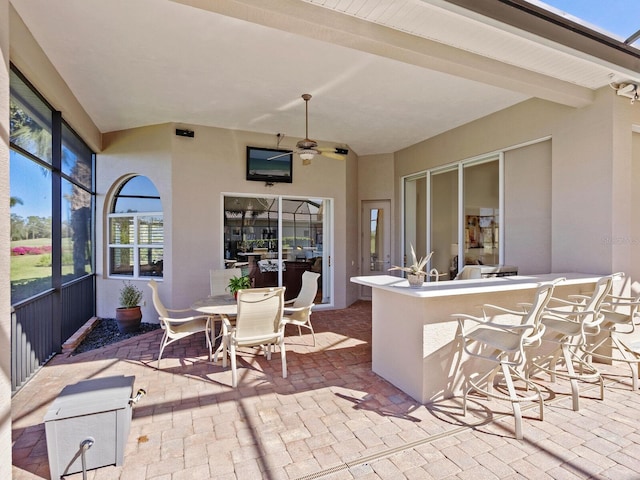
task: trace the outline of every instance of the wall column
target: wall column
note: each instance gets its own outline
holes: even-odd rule
[[[0,57],[2,61],[0,67],[0,245],[9,245],[10,239],[9,184],[9,40],[9,0],[0,0]],[[10,328],[11,310],[9,281],[4,281],[0,286],[0,460],[0,478],[11,478],[12,465],[11,434],[11,417]],[[10,276],[10,263],[9,248],[0,248],[0,278],[8,280]]]

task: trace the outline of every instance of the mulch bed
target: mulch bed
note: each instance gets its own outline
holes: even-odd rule
[[[123,334],[119,332],[115,319],[101,319],[93,329],[74,351],[73,354],[77,354],[85,352],[131,338],[141,334],[156,330],[160,328],[160,324],[141,323],[139,330],[135,332]]]

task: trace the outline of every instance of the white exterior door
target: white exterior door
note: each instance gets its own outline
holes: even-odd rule
[[[361,231],[361,249],[362,255],[360,272],[363,276],[387,274],[390,267],[391,236],[390,225],[390,200],[378,200],[374,201],[363,201],[361,215],[362,220]],[[363,299],[371,299],[371,291],[370,287],[361,286],[360,297]]]

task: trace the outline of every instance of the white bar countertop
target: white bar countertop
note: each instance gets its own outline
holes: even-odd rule
[[[398,276],[386,275],[351,277],[351,282],[374,288],[378,288],[403,295],[424,298],[447,296],[488,293],[497,291],[518,290],[536,288],[539,283],[548,282],[560,278],[566,278],[562,285],[576,285],[597,281],[602,275],[579,273],[551,273],[535,275],[522,275],[462,280],[453,280],[425,282],[422,287],[410,287],[407,280]]]

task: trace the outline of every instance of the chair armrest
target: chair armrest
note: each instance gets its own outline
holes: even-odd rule
[[[598,314],[598,312],[593,310],[587,310],[571,311],[559,309],[549,308],[548,307],[545,309],[545,313],[551,313],[558,316],[565,317],[576,317],[589,315]]]
[[[517,324],[506,324],[488,321],[484,318],[480,318],[465,314],[452,314],[452,316],[458,320],[460,330],[463,337],[466,336],[464,326],[464,322],[468,320],[474,322],[480,326],[493,328],[497,330],[506,330],[513,331],[531,329],[535,327],[530,324],[521,325]]]
[[[469,321],[473,322],[477,324],[483,324],[487,322],[486,318],[481,318],[466,314],[459,313],[450,314],[452,318],[457,320],[459,325],[460,335],[464,337],[466,335],[465,330],[465,321]]]
[[[474,321],[477,323],[484,323],[487,321],[486,318],[482,318],[466,314],[460,313],[453,313],[455,314],[451,314],[451,317],[455,319],[462,320],[469,320]]]
[[[305,322],[307,321],[311,314],[311,310],[314,304],[303,307],[288,307],[284,308],[283,313],[283,320],[286,322],[292,321]]]
[[[619,300],[631,302],[637,302],[640,298],[640,297],[636,297],[620,296],[610,294],[606,297],[615,300]]]
[[[284,315],[288,314],[300,312],[303,312],[311,309],[314,304],[310,304],[312,305],[301,307],[285,307],[283,310]]]
[[[163,317],[158,317],[162,320],[167,323],[172,324],[181,324],[190,322],[196,320],[204,319],[208,321],[210,317],[209,317],[205,315],[200,315],[198,316],[193,316],[181,318]]]
[[[581,323],[581,317],[592,315],[595,317],[595,320],[590,322],[584,322],[584,325],[588,327],[594,327],[600,324],[605,318],[603,313],[597,312],[592,310],[574,311],[555,311],[552,309],[547,309],[545,312],[545,317],[568,322],[577,323]]]
[[[622,296],[608,295],[609,300],[602,305],[612,308],[619,307],[636,307],[640,306],[640,297],[626,297]]]
[[[194,310],[189,308],[183,309],[170,309],[166,308],[167,312],[176,313],[182,313],[189,312],[193,312]]]
[[[581,304],[583,303],[555,297],[551,297],[549,301],[549,303],[556,303],[561,305],[577,307],[583,305]],[[591,297],[585,296],[581,296],[583,301],[589,298]],[[572,297],[578,297],[578,295],[569,295],[570,299]]]
[[[590,299],[592,295],[582,294],[571,294],[567,296],[569,299],[582,300],[586,300]]]
[[[523,317],[528,314],[527,313],[526,311],[521,311],[509,309],[495,305],[491,304],[486,304],[482,306],[483,313],[485,313],[485,317],[486,317],[486,313],[485,309],[496,310],[496,311],[515,315]]]

